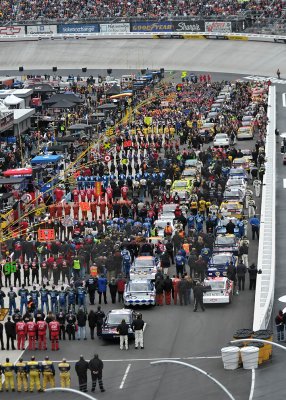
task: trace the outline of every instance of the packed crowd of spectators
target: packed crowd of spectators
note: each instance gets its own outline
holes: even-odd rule
[[[67,20],[127,17],[161,18],[180,17],[196,17],[194,16],[211,17],[213,16],[221,18],[227,16],[240,14],[246,11],[261,14],[265,17],[281,17],[283,12],[284,0],[261,0],[240,1],[222,0],[216,1],[202,0],[198,1],[184,0],[180,0],[176,2],[169,0],[148,0],[144,1],[140,0],[131,1],[127,0],[98,0],[94,1],[84,0],[47,0],[43,1],[35,0],[30,1],[26,0],[3,0],[0,6],[0,20],[7,22],[34,20],[58,20],[62,19]]]

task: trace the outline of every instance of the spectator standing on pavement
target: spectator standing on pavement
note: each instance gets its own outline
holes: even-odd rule
[[[255,290],[256,288],[256,281],[258,272],[257,268],[253,262],[249,267],[248,269],[249,277],[249,290]]]
[[[16,338],[16,327],[15,323],[11,321],[11,317],[8,317],[8,319],[6,323],[5,322],[5,326],[6,340],[7,340],[6,345],[6,350],[9,350],[10,348],[10,341],[12,350],[15,350],[14,341]]]
[[[94,332],[96,325],[97,318],[96,317],[96,313],[91,309],[88,315],[88,322],[90,330],[90,336],[93,341],[94,339]]]
[[[110,293],[112,302],[112,304],[115,304],[116,302],[117,287],[117,283],[115,279],[116,278],[112,278],[108,286],[109,286]]]
[[[82,339],[87,340],[86,335],[86,326],[87,318],[86,314],[82,308],[80,308],[77,314],[77,320],[78,330],[77,334],[78,338],[76,339],[80,340]]]
[[[94,392],[96,387],[97,381],[98,381],[101,392],[105,392],[105,390],[103,386],[102,375],[104,365],[101,359],[100,360],[98,354],[95,354],[93,358],[89,362],[88,367],[91,371],[92,387],[91,391]]]
[[[259,232],[260,222],[256,215],[254,215],[249,221],[250,224],[252,228],[252,240],[255,240],[255,234],[258,240],[259,238]]]
[[[178,287],[179,299],[181,307],[184,303],[184,305],[188,305],[188,283],[184,276],[183,275],[179,283]]]
[[[241,259],[240,259],[236,270],[238,282],[238,289],[239,291],[243,290],[244,292],[245,288],[245,277],[247,270],[246,266],[245,265],[242,261]]]
[[[237,272],[235,266],[234,266],[232,261],[231,261],[228,266],[227,269],[227,278],[233,282],[233,290],[235,293],[236,289],[237,277]],[[238,294],[237,291],[236,294]]]
[[[135,349],[138,349],[138,345],[139,347],[140,345],[141,349],[144,349],[144,340],[143,336],[144,332],[143,333],[144,324],[145,324],[142,318],[142,316],[143,315],[139,314],[132,324],[132,329],[135,333]]]
[[[106,294],[107,288],[107,280],[103,274],[98,278],[98,286],[99,300],[99,304],[101,304],[102,297],[103,295],[104,303],[107,304]]]
[[[1,350],[5,350],[4,342],[3,337],[3,332],[4,328],[2,322],[0,322],[0,338]],[[1,376],[0,378],[1,380]]]
[[[193,289],[194,297],[194,310],[192,311],[196,312],[199,304],[203,312],[205,309],[203,302],[203,293],[208,290],[211,290],[211,286],[203,286],[203,284],[199,282],[197,282],[194,287]]]
[[[96,320],[97,336],[100,337],[102,336],[102,328],[105,316],[105,313],[101,310],[101,306],[98,306],[97,311],[95,314],[96,316]]]
[[[84,359],[83,355],[81,355],[79,361],[76,362],[75,366],[75,370],[77,374],[79,383],[79,390],[83,392],[87,392],[87,373],[89,365],[89,363]]]
[[[173,285],[173,283],[169,276],[167,276],[164,281],[164,287],[165,303],[166,305],[170,305],[171,303],[171,296]]]
[[[117,328],[117,332],[119,333],[120,337],[120,350],[123,350],[125,344],[125,349],[128,350],[128,326],[125,320],[124,318],[120,323]]]
[[[280,79],[281,73],[279,67],[277,70],[277,78]]]

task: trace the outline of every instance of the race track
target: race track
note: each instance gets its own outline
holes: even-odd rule
[[[103,69],[110,68],[119,69],[164,68],[168,70],[188,69],[187,70],[274,76],[278,67],[280,68],[282,77],[286,72],[282,69],[286,62],[285,44],[262,42],[248,42],[209,40],[176,40],[168,39],[164,40],[148,39],[101,39],[95,40],[75,39],[53,41],[49,40],[22,42],[0,42],[1,72],[16,70],[23,65],[26,70],[49,69],[56,65],[60,69],[73,69],[85,67],[89,69]]]

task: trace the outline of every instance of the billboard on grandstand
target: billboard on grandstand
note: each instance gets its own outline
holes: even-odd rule
[[[58,33],[67,34],[76,34],[81,35],[79,34],[98,33],[99,31],[99,24],[95,23],[93,24],[66,24],[58,25],[57,27]]]
[[[20,36],[25,35],[25,27],[23,26],[0,26],[0,36],[8,36],[6,37]]]
[[[56,34],[57,32],[57,26],[55,25],[35,25],[33,26],[27,26],[26,28],[27,32],[25,32],[29,35],[49,35]]]
[[[103,33],[129,33],[130,31],[130,24],[128,23],[113,23],[109,24],[100,24],[100,32]]]
[[[204,32],[205,28],[205,26],[204,21],[173,21],[173,30],[177,32]]]
[[[232,32],[231,22],[217,21],[208,21],[206,22],[205,23],[205,32],[215,32],[224,33],[228,33]]]
[[[158,22],[150,21],[144,21],[140,22],[135,22],[131,24],[131,28],[132,32],[172,32],[173,30],[173,23],[170,21],[162,21]]]

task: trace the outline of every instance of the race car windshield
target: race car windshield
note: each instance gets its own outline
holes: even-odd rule
[[[179,181],[181,182],[176,182],[175,187],[186,187],[187,186],[187,182],[183,181]]]
[[[213,264],[226,264],[226,263],[231,261],[231,256],[227,255],[214,255],[213,258]]]
[[[223,245],[228,245],[235,244],[235,241],[233,237],[218,237],[216,241],[216,244]]]
[[[223,290],[225,287],[225,283],[220,281],[211,281],[207,283],[211,286],[212,290]]]
[[[124,318],[126,322],[129,323],[129,315],[125,314],[109,314],[107,319],[107,323],[111,325],[119,325]]]
[[[136,260],[135,265],[136,268],[144,268],[148,267],[152,268],[154,265],[154,261],[151,259],[144,259],[140,260]]]

